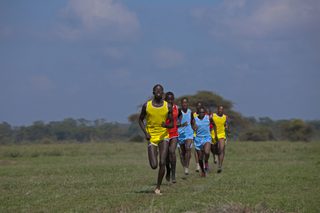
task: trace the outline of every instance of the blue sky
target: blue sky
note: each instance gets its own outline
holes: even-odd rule
[[[138,111],[137,106],[142,103],[151,95],[153,84],[162,83],[166,90],[172,91],[178,96],[195,93],[200,90],[213,91],[234,102],[234,109],[246,116],[268,116],[274,119],[300,118],[305,119],[320,119],[320,90],[319,86],[320,72],[320,2],[316,0],[237,0],[175,1],[57,0],[53,1],[31,0],[0,0],[0,93],[1,101],[0,120],[15,125],[29,124],[38,120],[48,121],[61,120],[67,117],[93,119],[104,118],[108,121],[127,122],[127,116]]]

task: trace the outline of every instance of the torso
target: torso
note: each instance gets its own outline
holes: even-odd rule
[[[213,114],[212,118],[216,126],[217,130],[217,134],[218,138],[224,138],[226,137],[225,132],[225,125],[227,120],[227,116],[224,114],[221,116],[220,117],[217,113],[213,113]]]
[[[210,137],[210,122],[209,117],[210,116],[206,115],[202,118],[204,119],[201,119],[198,117],[195,118],[195,122],[197,126],[196,137]]]
[[[161,126],[164,121],[165,123],[168,116],[168,111],[169,113],[168,107],[168,103],[165,101],[161,104],[154,106],[154,102],[152,100],[147,102],[146,107],[146,129],[150,135],[151,137],[150,141],[157,141],[162,140],[169,137],[168,136],[167,129]]]
[[[173,125],[173,128],[168,129],[169,135],[170,138],[177,137],[178,135],[178,129],[177,125],[178,115],[179,113],[178,106],[174,104],[172,108]],[[168,121],[167,119],[167,124],[170,123],[169,119]]]

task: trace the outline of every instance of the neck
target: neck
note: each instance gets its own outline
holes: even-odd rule
[[[157,103],[161,103],[163,101],[162,98],[158,98],[154,97],[153,101]]]

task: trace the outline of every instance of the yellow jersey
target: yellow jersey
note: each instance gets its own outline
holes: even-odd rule
[[[227,121],[227,117],[224,113],[222,116],[220,116],[215,113],[213,113],[212,118],[215,124],[217,132],[217,135],[218,139],[226,139],[225,126]],[[214,130],[211,131],[212,138],[215,138]]]
[[[167,128],[162,127],[162,124],[165,123],[168,116],[168,111],[169,113],[168,106],[168,102],[164,101],[162,106],[160,107],[156,107],[152,105],[152,100],[151,100],[147,102],[146,111],[147,112],[146,119],[146,130],[150,135],[151,136],[150,143],[157,145],[161,141],[169,138],[169,136]]]
[[[198,116],[197,112],[194,112],[193,115],[194,118],[198,117]],[[194,131],[194,137],[196,137],[196,131]]]

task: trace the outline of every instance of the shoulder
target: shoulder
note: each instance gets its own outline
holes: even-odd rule
[[[149,101],[145,102],[142,106],[142,108],[146,108],[148,104]]]
[[[163,106],[168,108],[169,111],[172,111],[173,109],[173,105],[169,103],[166,101],[164,101],[163,104]]]

